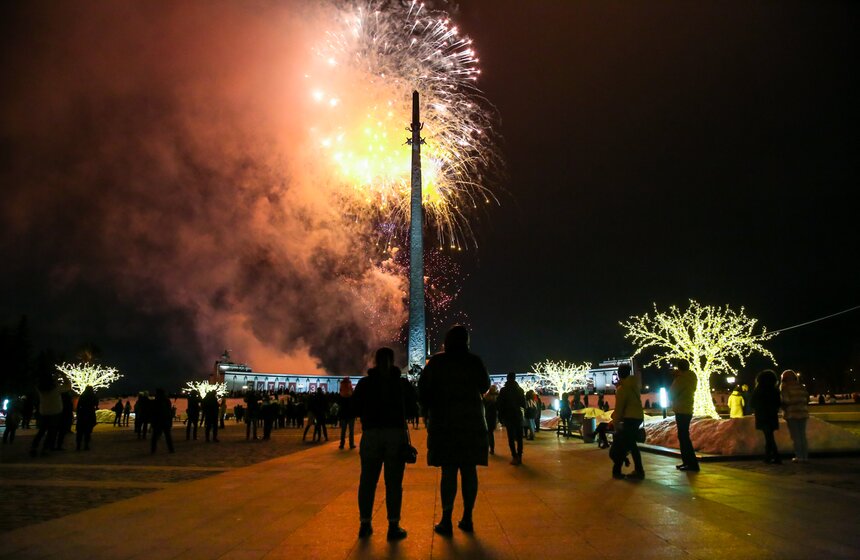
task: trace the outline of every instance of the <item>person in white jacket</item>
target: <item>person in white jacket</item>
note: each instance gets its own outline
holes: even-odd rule
[[[809,394],[799,381],[796,373],[791,370],[785,370],[781,376],[780,396],[785,419],[794,445],[795,455],[792,462],[806,462],[808,458],[808,446],[806,434],[806,425],[809,417],[808,406]]]

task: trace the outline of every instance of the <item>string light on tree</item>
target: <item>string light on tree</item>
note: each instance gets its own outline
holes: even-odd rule
[[[587,385],[587,375],[592,363],[575,364],[564,361],[547,360],[532,365],[532,371],[536,377],[538,386],[554,391],[561,400],[562,393],[569,393],[578,389],[585,389]]]
[[[775,361],[774,357],[761,343],[775,337],[776,333],[769,332],[763,327],[756,333],[757,320],[746,316],[742,307],[737,312],[726,306],[722,308],[702,305],[691,299],[688,308],[682,311],[672,305],[667,312],[660,312],[654,303],[654,315],[631,316],[629,321],[619,323],[628,330],[625,336],[636,345],[635,356],[650,348],[656,351],[654,358],[645,366],[669,362],[674,359],[686,359],[698,380],[694,401],[693,415],[719,418],[713,403],[710,385],[711,375],[731,375],[739,366],[744,367],[746,358],[757,352]]]
[[[112,383],[123,377],[116,368],[87,363],[72,364],[64,363],[56,366],[56,368],[67,376],[75,393],[82,394],[84,390],[87,386],[91,386],[95,389],[106,388]]]
[[[207,381],[191,381],[186,383],[186,387],[182,392],[189,393],[197,392],[201,398],[204,398],[209,392],[214,391],[218,397],[221,397],[228,393],[226,383],[216,383],[212,384]]]

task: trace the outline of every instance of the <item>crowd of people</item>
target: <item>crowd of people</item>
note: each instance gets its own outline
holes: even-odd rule
[[[338,392],[329,394],[318,388],[314,393],[258,393],[250,389],[231,412],[236,423],[244,423],[246,440],[269,440],[275,429],[294,428],[302,430],[302,441],[321,442],[329,439],[327,426],[340,427],[340,449],[355,449],[354,429],[356,417],[361,420],[358,538],[370,537],[376,489],[381,472],[384,476],[389,540],[402,540],[408,534],[400,525],[403,480],[406,464],[416,461],[417,451],[411,444],[409,429],[418,427],[418,417],[424,418],[427,434],[427,464],[440,468],[441,518],[433,531],[446,537],[453,533],[452,513],[459,486],[464,512],[456,526],[463,532],[473,532],[472,514],[478,494],[478,466],[488,466],[488,456],[495,453],[495,433],[499,424],[505,428],[512,466],[523,464],[523,440],[532,440],[540,429],[541,399],[533,390],[524,391],[511,372],[502,388],[492,385],[483,361],[469,350],[469,332],[459,325],[447,332],[443,351],[431,357],[414,385],[401,375],[391,348],[380,348],[368,373],[354,388],[348,376],[341,381]],[[805,462],[809,459],[806,436],[809,396],[795,372],[788,369],[778,376],[772,369],[759,372],[753,390],[738,385],[728,399],[731,419],[753,414],[756,428],[764,433],[766,463],[782,463],[773,433],[779,429],[779,413],[782,409],[794,446],[794,461]],[[87,387],[74,404],[68,378],[45,374],[38,379],[38,431],[31,444],[31,456],[62,449],[76,417],[76,450],[89,450],[99,402],[92,387]],[[613,478],[643,480],[645,471],[637,444],[642,438],[644,416],[639,379],[627,364],[620,365],[611,425],[615,436],[610,447],[604,431],[598,434],[599,447],[609,447]],[[150,453],[155,453],[162,436],[169,453],[175,452],[170,428],[179,418],[176,405],[160,387],[153,397],[142,391],[135,401],[118,399],[112,408],[114,427],[128,426],[133,412],[133,429],[137,439],[150,439]],[[686,360],[674,360],[674,381],[669,389],[681,458],[678,470],[696,473],[700,468],[690,433],[697,379]],[[211,392],[202,397],[193,393],[185,398],[185,440],[196,440],[201,425],[206,442],[217,443],[228,416],[227,398]],[[12,406],[2,442],[12,444],[18,424],[28,428],[31,420],[19,403]],[[588,405],[577,394],[563,394],[558,416],[567,423],[575,410]],[[600,395],[596,407],[606,411],[608,407]],[[624,475],[621,469],[632,461],[633,470]]]

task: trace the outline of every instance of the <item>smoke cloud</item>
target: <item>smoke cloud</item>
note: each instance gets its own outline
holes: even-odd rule
[[[3,75],[15,77],[0,95],[0,171],[4,198],[1,246],[10,272],[2,285],[71,313],[67,300],[82,295],[93,300],[74,307],[82,322],[91,320],[88,311],[113,301],[131,324],[145,316],[156,331],[148,334],[172,345],[171,355],[188,367],[205,368],[224,347],[259,371],[354,373],[363,370],[372,347],[391,340],[404,321],[404,278],[372,249],[370,226],[340,210],[334,181],[310,140],[309,97],[302,77],[328,7],[306,2],[78,2],[43,10],[26,2],[4,7]],[[121,321],[116,328],[135,330]]]

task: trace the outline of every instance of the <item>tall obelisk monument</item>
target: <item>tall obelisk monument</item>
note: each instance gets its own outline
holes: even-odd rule
[[[407,353],[408,357],[407,369],[411,370],[416,366],[423,369],[426,358],[426,335],[424,293],[422,178],[421,171],[421,146],[424,142],[420,135],[423,125],[419,120],[419,92],[413,91],[412,122],[409,129],[413,135],[407,142],[412,148],[411,173],[410,238],[409,299],[409,320]]]

